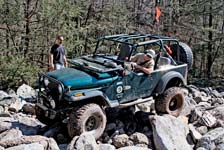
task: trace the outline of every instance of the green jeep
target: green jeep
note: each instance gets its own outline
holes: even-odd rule
[[[179,88],[187,84],[187,74],[189,69],[192,65],[193,59],[192,51],[187,45],[172,38],[163,36],[148,34],[137,34],[133,35],[123,34],[115,35],[102,37],[97,41],[95,50],[93,54],[69,60],[69,68],[53,71],[46,74],[39,73],[39,88],[38,101],[35,108],[38,119],[43,122],[48,123],[60,120],[67,124],[68,136],[73,137],[84,132],[89,132],[94,135],[96,139],[101,136],[105,128],[107,120],[105,113],[105,108],[113,108],[117,107],[122,108],[153,100],[155,98],[155,108],[158,113],[167,113],[177,117],[180,113],[184,103],[184,97],[183,93]],[[138,53],[144,53],[147,49],[152,49],[156,51],[154,71],[150,75],[134,71],[130,61],[130,57]],[[172,49],[172,54],[167,53],[167,48]]]

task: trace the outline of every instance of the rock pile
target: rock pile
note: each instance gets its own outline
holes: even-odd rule
[[[155,113],[154,103],[153,101],[128,108],[122,109],[107,109],[106,111],[108,120],[106,128],[101,138],[96,141],[91,134],[85,133],[70,140],[66,132],[66,127],[63,127],[63,124],[57,123],[50,127],[48,127],[40,122],[35,117],[34,103],[35,101],[35,90],[25,84],[16,91],[10,90],[6,92],[0,90],[0,150],[8,149],[7,150],[41,149],[45,150],[52,149],[64,149],[71,150],[75,149],[82,150],[116,150],[142,150],[159,149],[163,150],[174,149],[180,150],[184,148],[186,150],[194,149],[199,150],[214,149],[221,150],[224,146],[224,93],[223,88],[216,90],[210,87],[206,88],[201,88],[191,85],[183,89],[185,96],[185,102],[182,114],[178,118],[165,114],[160,116]]]

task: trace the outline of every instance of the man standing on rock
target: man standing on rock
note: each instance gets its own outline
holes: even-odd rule
[[[57,70],[68,66],[67,65],[66,51],[63,45],[62,44],[64,39],[63,36],[59,35],[57,38],[57,43],[52,46],[50,52],[50,70]]]

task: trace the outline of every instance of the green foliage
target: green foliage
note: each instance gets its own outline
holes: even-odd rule
[[[38,66],[36,66],[25,59],[20,57],[21,56],[11,56],[5,57],[1,56],[0,58],[1,62],[0,69],[1,67],[0,74],[0,87],[2,88],[17,87],[22,83],[26,83],[30,85],[33,85],[37,80],[38,70]]]

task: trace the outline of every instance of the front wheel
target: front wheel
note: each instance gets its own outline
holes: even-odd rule
[[[70,115],[67,127],[69,136],[72,138],[77,135],[79,135],[85,132],[89,132],[90,133],[97,139],[102,135],[106,125],[106,120],[107,122],[106,116],[104,112],[100,107],[99,105],[91,103],[92,104],[87,104],[80,107],[74,109]]]
[[[157,112],[160,113],[167,113],[176,117],[178,117],[180,114],[182,110],[184,103],[184,95],[180,88],[176,87],[172,87],[168,89],[161,95],[155,100],[155,107]]]

